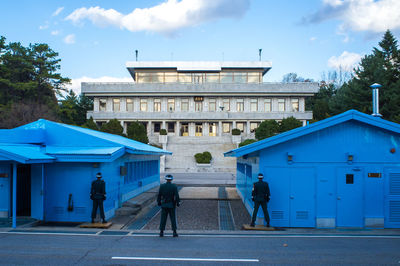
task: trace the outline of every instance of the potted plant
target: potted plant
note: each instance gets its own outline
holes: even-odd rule
[[[236,128],[234,128],[234,130],[233,128],[231,132],[232,134],[232,143],[236,144],[238,147],[238,145],[241,141],[241,130]]]
[[[166,144],[167,142],[167,130],[165,129],[160,129],[159,136],[159,143],[162,144]]]

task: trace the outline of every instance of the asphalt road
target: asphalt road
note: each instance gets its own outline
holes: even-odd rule
[[[277,264],[313,264],[324,265],[328,264],[393,265],[399,265],[400,259],[400,236],[385,236],[381,237],[332,235],[318,236],[314,235],[304,236],[290,236],[254,235],[250,236],[228,235],[224,236],[212,235],[181,235],[177,239],[170,236],[160,238],[154,234],[119,236],[85,235],[79,236],[71,235],[27,234],[0,233],[0,265],[7,265],[149,265],[254,265]]]

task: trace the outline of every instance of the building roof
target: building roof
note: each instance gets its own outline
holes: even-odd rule
[[[0,130],[0,160],[11,160],[23,163],[37,163],[57,161],[84,161],[97,162],[112,161],[126,153],[132,154],[153,155],[164,155],[173,153],[123,137],[93,130],[40,119],[41,120],[12,129],[4,130]]]
[[[298,95],[309,96],[318,92],[319,88],[319,84],[315,82],[278,83],[203,83],[199,84],[187,83],[143,83],[123,82],[119,83],[105,82],[82,82],[82,93],[88,96],[99,96],[104,95],[121,96],[144,95],[158,95],[162,96],[167,95],[215,95],[231,95],[276,96],[289,95],[293,96]]]
[[[355,110],[350,110],[343,113],[303,127],[297,128],[263,140],[259,141],[253,143],[224,153],[224,157],[240,157],[281,143],[286,142],[293,139],[322,130],[326,128],[334,126],[338,124],[353,120],[396,133],[400,133],[400,125],[374,116],[365,114]]]
[[[132,77],[135,79],[135,71],[138,69],[173,69],[179,72],[219,72],[223,69],[263,69],[263,75],[272,67],[272,63],[268,61],[132,61],[125,64]]]

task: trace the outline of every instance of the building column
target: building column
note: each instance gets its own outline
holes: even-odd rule
[[[120,120],[121,127],[123,128],[123,133],[126,134],[127,134],[127,132],[126,123],[122,120]]]
[[[147,135],[150,136],[152,135],[152,129],[151,131],[152,126],[152,122],[150,121],[148,121],[147,128]]]
[[[250,121],[246,121],[246,135],[249,136],[250,134]]]
[[[218,124],[218,136],[222,136],[222,121],[219,121]]]
[[[166,121],[162,121],[162,127],[160,128],[165,129],[166,129]]]
[[[307,120],[303,120],[302,122],[302,126],[306,126],[307,124]]]
[[[17,212],[17,205],[16,207],[17,201],[17,164],[15,163],[13,163],[13,201],[12,218],[12,227],[15,228],[16,228],[17,224],[16,222]]]
[[[209,136],[209,122],[204,122],[203,125],[203,136]]]
[[[93,111],[95,112],[99,112],[99,98],[95,97],[93,103],[93,108],[94,106]]]
[[[180,121],[177,121],[176,124],[176,130],[175,135],[178,136],[180,135]]]
[[[236,128],[236,121],[233,121],[232,124],[232,129]]]

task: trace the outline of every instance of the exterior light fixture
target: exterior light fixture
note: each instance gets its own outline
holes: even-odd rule
[[[220,110],[223,111],[224,110],[224,106],[219,106]]]
[[[347,161],[350,165],[352,163],[354,159],[354,155],[350,153],[346,153]]]
[[[289,164],[293,163],[293,154],[288,152],[287,155],[287,161]]]

